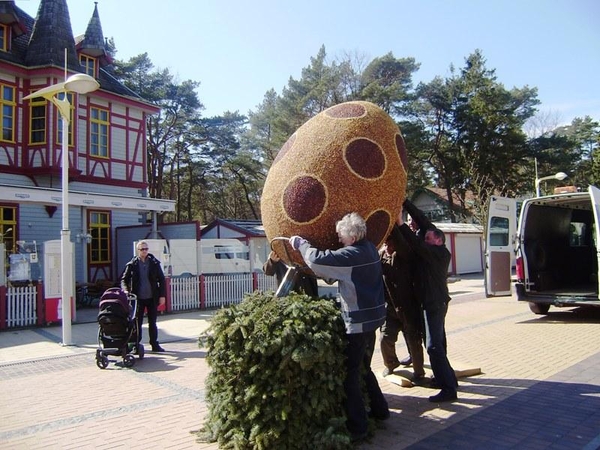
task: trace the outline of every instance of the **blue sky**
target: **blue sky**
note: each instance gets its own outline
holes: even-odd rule
[[[104,36],[114,38],[120,60],[146,52],[157,68],[168,68],[182,81],[188,79],[201,82],[198,93],[205,106],[204,116],[219,115],[226,111],[238,111],[244,114],[261,103],[267,90],[273,88],[280,94],[290,76],[298,79],[323,44],[330,60],[348,53],[362,54],[368,61],[391,51],[398,58],[413,57],[422,65],[414,78],[414,82],[429,82],[435,76],[448,76],[450,64],[461,69],[466,57],[476,49],[481,49],[489,69],[495,69],[498,80],[508,88],[528,86],[538,88],[539,109],[563,124],[587,114],[600,121],[600,2],[596,0],[344,0],[305,0],[293,2],[273,0],[97,0]],[[74,34],[83,33],[93,12],[94,0],[67,0]],[[16,0],[17,5],[34,17],[37,12],[39,0]]]

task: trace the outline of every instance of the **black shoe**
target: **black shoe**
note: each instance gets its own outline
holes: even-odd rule
[[[410,355],[409,355],[403,359],[398,363],[401,365],[406,366],[410,366],[412,363],[412,359]]]
[[[413,376],[410,380],[413,386],[427,386],[428,384],[428,382],[427,378],[423,375],[418,376],[414,375]]]
[[[429,397],[429,401],[433,403],[451,402],[457,400],[457,395],[456,391],[446,391],[442,390],[437,394],[433,396]]]
[[[393,374],[394,370],[401,364],[397,363],[390,367],[385,367],[383,371],[382,372],[382,376],[385,377],[389,375]]]
[[[378,421],[384,421],[389,419],[390,417],[390,413],[389,409],[387,409],[383,412],[378,414],[376,414],[371,411],[369,411],[368,416]]]
[[[433,378],[430,378],[428,385],[429,388],[436,389],[441,389],[441,387],[435,378],[436,377],[431,377]]]
[[[351,438],[351,442],[356,443],[362,441],[366,439],[368,435],[368,431],[366,431],[362,433],[350,433]]]
[[[158,344],[152,346],[152,352],[157,353],[161,352],[165,352],[165,350]]]

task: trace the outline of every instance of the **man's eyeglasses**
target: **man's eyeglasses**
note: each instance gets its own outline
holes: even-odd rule
[[[140,248],[137,250],[142,251],[147,251],[150,249],[148,248]]]

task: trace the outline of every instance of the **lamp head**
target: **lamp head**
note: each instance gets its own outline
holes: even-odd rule
[[[80,73],[69,76],[66,81],[45,87],[24,97],[23,100],[26,100],[38,97],[42,97],[50,101],[56,94],[67,91],[71,91],[80,94],[85,94],[99,89],[100,85],[94,78],[86,74]]]
[[[566,173],[562,172],[557,172],[554,176],[554,178],[560,181],[561,181],[568,177],[568,175]]]
[[[92,77],[86,74],[80,73],[70,75],[64,83],[64,89],[67,91],[71,91],[80,94],[85,94],[97,90],[100,86],[98,82]]]

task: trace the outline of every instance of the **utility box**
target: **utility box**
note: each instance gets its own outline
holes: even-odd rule
[[[24,254],[10,254],[9,257],[9,274],[8,278],[11,283],[18,283],[29,282],[31,279],[31,273],[30,262],[28,256]]]
[[[17,249],[18,253],[9,255],[9,274],[8,278],[11,283],[28,283],[34,280],[38,281],[41,277],[36,241],[17,241]]]

